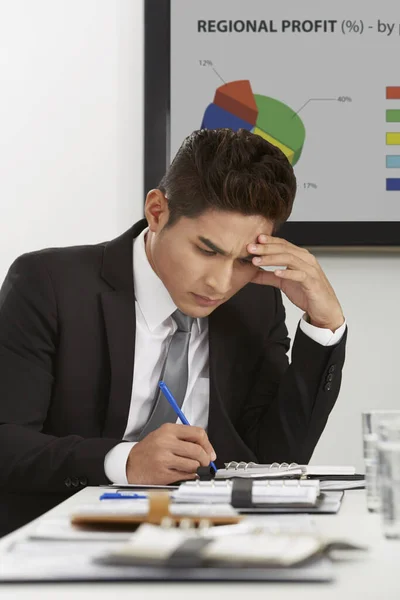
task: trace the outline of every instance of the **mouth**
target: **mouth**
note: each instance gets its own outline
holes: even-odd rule
[[[223,298],[210,298],[205,296],[201,296],[194,293],[192,293],[197,303],[203,306],[214,306],[218,304],[223,301]]]

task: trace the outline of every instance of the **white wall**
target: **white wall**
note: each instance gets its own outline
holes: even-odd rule
[[[114,237],[142,216],[142,179],[143,43],[141,2],[130,0],[13,0],[8,2],[1,0],[0,6],[0,279],[4,278],[7,268],[15,257],[23,252],[48,246],[97,242]]]
[[[11,261],[22,252],[47,246],[94,242],[112,238],[142,216],[143,60],[142,4],[140,0],[15,0],[0,3],[0,276],[2,280]],[[349,325],[348,355],[340,398],[314,455],[314,462],[353,463],[361,469],[360,411],[369,407],[400,407],[399,365],[400,311],[400,255],[391,255],[322,253],[318,256],[342,303]],[[286,302],[290,333],[294,334],[300,312]]]

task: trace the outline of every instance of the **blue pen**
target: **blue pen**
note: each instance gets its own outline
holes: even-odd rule
[[[182,423],[186,425],[190,425],[187,419],[179,407],[171,392],[167,386],[163,381],[160,381],[158,385],[166,398],[177,415],[182,422]],[[217,472],[217,468],[212,460],[209,465]]]
[[[146,495],[135,493],[131,493],[108,492],[104,493],[100,496],[100,500],[119,499],[147,499],[148,496]]]

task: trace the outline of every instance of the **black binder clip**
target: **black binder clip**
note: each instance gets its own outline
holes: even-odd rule
[[[197,469],[197,473],[201,481],[209,481],[214,479],[215,477],[215,472],[213,468],[209,465],[205,467],[200,467]]]

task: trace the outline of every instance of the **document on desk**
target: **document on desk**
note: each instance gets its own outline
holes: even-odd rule
[[[320,482],[316,480],[255,480],[238,478],[233,480],[184,482],[174,494],[174,500],[178,503],[188,503],[193,502],[211,505],[217,505],[222,502],[229,502],[241,513],[300,513],[304,512],[311,513],[338,513],[343,496],[343,491],[324,493],[320,492]]]
[[[244,531],[235,535],[227,536],[219,533],[219,528],[204,530],[184,530],[180,528],[164,528],[144,523],[132,538],[117,551],[113,550],[97,560],[103,564],[129,566],[148,565],[178,567],[208,567],[212,566],[251,567],[293,567],[317,557],[333,548],[347,550],[363,550],[365,549],[346,540],[326,540],[316,533],[274,533],[262,530]],[[243,528],[245,523],[230,528]]]
[[[304,480],[294,480],[254,481],[238,482],[229,480],[213,481],[190,481],[183,483],[173,495],[175,502],[182,503],[190,503],[194,502],[208,504],[233,503],[236,508],[242,508],[246,506],[250,508],[259,506],[270,507],[276,506],[285,507],[315,507],[320,493],[318,481]],[[239,503],[235,503],[235,495],[237,488],[241,488],[238,495]]]
[[[24,561],[29,560],[33,557],[48,557],[63,556],[65,560],[69,560],[73,556],[79,555],[82,557],[86,556],[93,557],[101,553],[113,551],[119,549],[122,543],[126,543],[132,535],[131,531],[129,538],[111,541],[99,540],[84,540],[80,539],[78,544],[76,540],[43,540],[29,539],[16,542],[10,549],[13,555],[18,554]]]
[[[312,534],[299,534],[295,536],[283,533],[274,534],[270,533],[243,533],[238,535],[222,536],[213,532],[199,533],[179,528],[164,528],[144,523],[128,543],[121,546],[118,551],[113,551],[108,557],[104,557],[104,564],[110,564],[115,560],[114,564],[166,564],[171,557],[176,556],[179,548],[182,566],[192,552],[193,559],[198,558],[198,565],[204,562],[209,565],[215,562],[220,562],[237,565],[256,566],[292,566],[310,558],[321,551],[321,542],[319,536]]]
[[[355,467],[351,466],[323,465],[303,465],[295,463],[282,463],[260,464],[252,462],[247,463],[231,461],[225,464],[225,469],[219,469],[215,475],[215,479],[248,478],[254,479],[256,478],[281,479],[284,477],[312,477],[319,478],[336,476],[338,478],[343,477],[351,477],[355,476]]]
[[[355,489],[365,489],[365,478],[361,478],[356,480],[336,480],[334,479],[330,480],[326,480],[320,481],[320,491],[343,491]]]
[[[68,517],[50,518],[43,518],[39,520],[36,527],[29,532],[29,538],[33,540],[71,541],[90,541],[99,542],[103,541],[112,542],[114,541],[119,542],[129,539],[132,534],[132,531],[99,530],[79,528],[71,524],[70,518]]]
[[[146,491],[147,490],[171,490],[178,489],[179,485],[165,485],[147,484],[149,485],[141,484],[117,484],[115,483],[108,486],[100,486],[103,487],[110,488],[117,491],[119,489],[123,490],[127,490],[131,489],[136,491],[142,490]]]
[[[330,491],[328,492],[321,492],[315,506],[307,507],[274,506],[268,507],[255,507],[251,509],[239,509],[239,513],[251,513],[274,514],[284,513],[287,514],[298,514],[302,513],[315,514],[336,514],[339,512],[344,494],[344,491]]]

